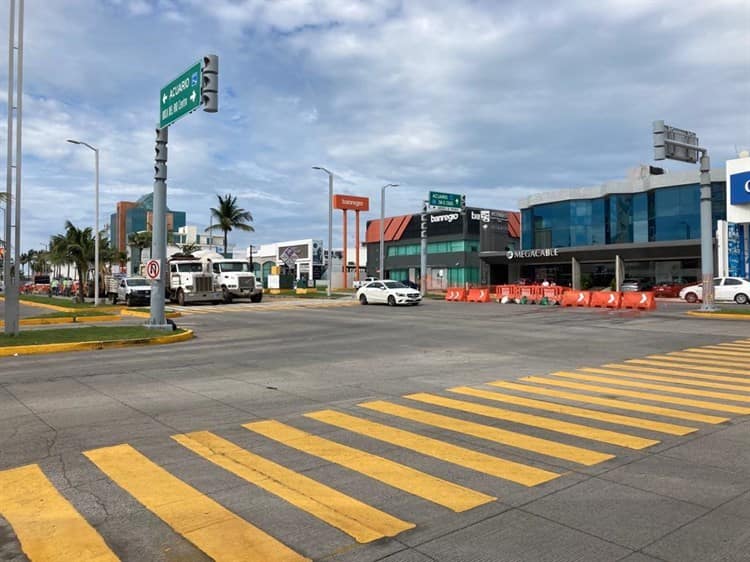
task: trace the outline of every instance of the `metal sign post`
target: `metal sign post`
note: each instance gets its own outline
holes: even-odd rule
[[[702,302],[701,311],[715,311],[713,282],[714,272],[712,213],[712,201],[710,171],[710,160],[707,148],[700,147],[696,133],[666,125],[663,120],[653,121],[653,143],[655,160],[671,159],[691,163],[700,162],[700,212],[701,234],[702,290]]]

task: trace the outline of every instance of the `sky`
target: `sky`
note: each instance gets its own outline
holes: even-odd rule
[[[328,176],[311,168],[320,165],[334,172],[334,192],[370,196],[370,219],[379,217],[381,185],[398,182],[387,194],[387,215],[417,213],[430,190],[465,194],[469,206],[515,210],[520,198],[542,191],[590,186],[626,177],[629,169],[652,162],[652,120],[697,132],[717,169],[750,143],[750,1],[720,0],[687,3],[682,0],[574,0],[558,1],[465,0],[26,0],[24,49],[22,251],[40,248],[69,221],[81,227],[94,225],[94,153],[64,141],[71,137],[100,148],[100,226],[106,226],[118,200],[132,201],[152,191],[154,146],[160,88],[206,53],[219,55],[219,113],[195,112],[169,127],[168,207],[187,212],[187,223],[205,229],[218,194],[231,194],[254,216],[255,233],[230,232],[229,243],[238,246],[308,238],[328,239]],[[1,138],[6,138],[7,61],[0,67]],[[7,60],[9,1],[0,5],[0,45]],[[334,215],[334,246],[341,247],[340,211]],[[661,164],[673,172],[698,167],[671,161]]]

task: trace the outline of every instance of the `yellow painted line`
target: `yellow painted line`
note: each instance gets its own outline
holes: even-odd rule
[[[248,451],[210,432],[202,431],[172,437],[177,442],[204,458],[249,482],[256,485],[351,536],[358,542],[365,543],[385,537],[392,537],[416,526],[412,523],[403,521],[312,479]]]
[[[657,367],[668,367],[671,369],[658,369],[663,371],[672,370],[674,368],[694,370],[703,373],[718,373],[735,374],[741,376],[724,376],[716,375],[722,380],[741,382],[748,380],[741,375],[750,375],[750,371],[731,369],[701,364],[689,363],[673,358],[665,357],[660,360],[639,359],[627,360],[626,363],[630,366],[649,365]],[[684,373],[685,375],[696,376],[691,373]]]
[[[363,435],[400,446],[446,462],[528,486],[534,486],[551,480],[559,476],[559,474],[516,462],[510,461],[438,440],[370,421],[357,417],[329,410],[305,414],[306,417]]]
[[[729,354],[711,350],[688,349],[678,352],[670,352],[670,355],[675,354],[679,354],[680,357],[684,357],[717,361],[719,365],[736,365],[743,362],[742,360],[746,359],[745,355],[739,356],[730,355]]]
[[[63,560],[87,562],[106,562],[119,560],[96,531],[56,489],[37,465],[28,465],[18,468],[0,471],[0,515],[6,519],[16,534],[25,555],[33,562],[49,562]]]
[[[489,406],[422,393],[404,396],[406,398],[424,403],[445,407],[465,412],[540,428],[556,432],[633,449],[641,449],[658,444],[658,440],[648,439],[624,433],[607,430],[540,416]]]
[[[729,349],[746,350],[750,350],[750,344],[745,343],[733,342],[726,342],[724,343],[716,344],[717,346],[722,348],[725,347]]]
[[[717,319],[740,320],[750,320],[750,315],[738,314],[734,314],[715,312],[687,311],[686,314],[692,316],[707,319]]]
[[[551,389],[502,381],[495,381],[487,384],[497,387],[523,392],[604,406],[619,409],[647,413],[710,424],[717,424],[729,421],[728,418],[711,415],[664,407],[630,402]],[[543,383],[548,382],[544,379],[539,380]]]
[[[243,424],[245,428],[288,446],[360,473],[379,481],[457,512],[462,512],[496,500],[496,498],[447,481],[395,462],[297,429],[273,420]]]
[[[731,343],[733,344],[728,344],[734,347],[727,349],[725,344],[708,345],[702,346],[698,349],[712,350],[721,351],[730,351],[743,356],[750,355],[750,348],[744,345]]]
[[[750,408],[723,404],[719,403],[657,394],[646,393],[610,387],[592,385],[539,377],[525,377],[521,380],[532,382],[580,390],[642,399],[646,400],[693,407],[743,415],[750,413]]]
[[[568,372],[556,372],[551,374],[553,376],[586,381],[640,389],[657,390],[655,391],[688,395],[692,396],[714,398],[739,402],[750,402],[750,396],[696,389],[687,388],[678,386],[664,385],[652,383],[624,380],[624,378],[599,376]],[[748,408],[748,413],[750,413],[750,408]]]
[[[724,359],[719,360],[715,360],[708,358],[698,357],[688,354],[682,354],[679,352],[673,352],[668,355],[663,356],[659,355],[648,356],[648,359],[654,359],[664,361],[677,361],[681,363],[687,363],[695,365],[705,365],[719,367],[728,374],[737,374],[750,376],[750,370],[743,370],[732,367],[727,367],[728,362]]]
[[[111,479],[152,512],[203,552],[218,562],[265,562],[269,560],[291,562],[308,560],[296,552],[158,466],[129,445],[125,444],[83,452],[90,460]]]
[[[709,346],[702,348],[688,348],[682,351],[689,353],[701,354],[714,355],[731,358],[742,357],[750,357],[750,352],[741,352],[727,351],[719,349],[715,349]]]
[[[685,435],[697,431],[695,428],[634,417],[615,414],[555,403],[520,397],[514,395],[506,394],[467,387],[456,387],[447,390],[458,394],[513,404],[578,417],[644,429],[674,435]]]
[[[374,401],[359,405],[365,408],[455,432],[552,457],[559,458],[587,466],[593,465],[614,458],[614,455],[602,453],[579,447],[564,444],[490,426],[480,424],[382,401]]]
[[[601,368],[588,368],[580,369],[581,371],[628,377],[637,379],[682,384],[724,390],[734,390],[750,393],[750,380],[743,382],[735,378],[734,381],[741,384],[727,384],[717,381],[725,381],[732,378],[715,375],[710,375],[663,369],[652,369],[645,367],[609,364]],[[659,375],[665,371],[672,376]]]

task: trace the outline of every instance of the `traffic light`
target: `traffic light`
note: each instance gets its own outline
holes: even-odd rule
[[[427,238],[427,223],[428,219],[427,210],[427,205],[426,201],[423,205],[423,208],[421,216],[420,229],[420,238]]]
[[[464,194],[462,195],[461,196],[461,207],[462,211],[465,211],[466,207],[466,195]]]
[[[663,120],[658,120],[653,122],[653,138],[654,160],[662,160],[666,159],[666,149],[665,144],[666,128]]]
[[[205,55],[202,60],[202,70],[201,74],[202,78],[201,87],[201,101],[204,111],[209,112],[218,112],[218,56],[214,55]]]
[[[155,160],[155,167],[154,165],[155,174],[154,179],[165,181],[167,178],[167,152],[168,128],[156,128]]]

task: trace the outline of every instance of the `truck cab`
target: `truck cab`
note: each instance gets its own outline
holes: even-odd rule
[[[180,306],[193,302],[221,302],[222,298],[221,291],[215,286],[213,274],[207,268],[198,258],[186,257],[170,259],[168,263],[169,272],[167,278],[167,296],[173,302],[177,302]]]
[[[261,302],[263,294],[262,285],[257,282],[250,263],[247,261],[236,259],[220,259],[213,261],[211,265],[215,283],[217,287],[221,289],[224,302],[229,303],[235,298],[248,298],[253,302]]]

